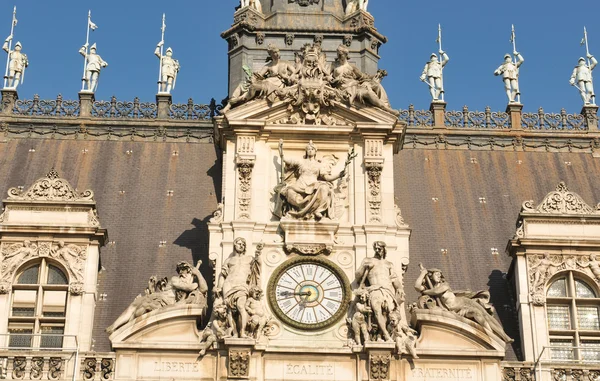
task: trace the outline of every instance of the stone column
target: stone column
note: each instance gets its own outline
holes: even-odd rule
[[[18,94],[16,90],[17,89],[2,89],[2,114],[9,115],[11,115],[13,111],[16,101],[18,98]]]
[[[433,115],[434,124],[434,128],[445,128],[445,117],[446,107],[447,103],[443,101],[433,101],[430,106],[430,110]]]
[[[588,104],[583,106],[581,113],[584,117],[585,121],[588,131],[597,130],[599,126],[598,123],[598,112],[599,106],[595,105]]]
[[[511,129],[515,130],[519,130],[523,128],[522,127],[521,121],[523,105],[519,103],[510,103],[507,105],[506,112],[509,114],[511,126]]]
[[[160,119],[169,119],[170,107],[172,103],[172,95],[168,93],[160,93],[156,95],[156,99],[158,111],[157,118]]]
[[[95,97],[94,92],[84,91],[79,92],[80,111],[79,116],[88,118],[92,116],[92,106],[95,101]]]

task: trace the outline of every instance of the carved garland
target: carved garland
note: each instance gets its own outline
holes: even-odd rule
[[[250,358],[250,350],[237,350],[229,349],[229,355],[228,368],[229,378],[249,378]]]
[[[388,380],[390,375],[391,354],[370,354],[369,374],[369,378],[371,381],[382,380]]]
[[[530,293],[534,305],[539,306],[545,305],[546,299],[546,292],[545,292],[547,281],[555,274],[561,271],[569,270],[582,272],[595,281],[596,284],[600,286],[600,262],[596,259],[594,255],[547,255],[532,255],[527,258]]]
[[[365,165],[368,177],[368,193],[369,215],[368,221],[371,223],[382,223],[381,210],[381,175],[383,168],[383,162],[367,162],[366,160]]]
[[[71,294],[76,295],[83,294],[84,267],[87,256],[87,246],[83,245],[80,246],[61,242],[56,243],[46,242],[33,243],[29,241],[25,241],[22,243],[2,243],[0,247],[0,256],[2,264],[0,267],[0,294],[5,294],[10,292],[12,287],[12,281],[17,270],[26,262],[32,259],[41,257],[54,259],[63,265],[67,270],[70,279],[69,290]]]
[[[238,155],[236,161],[238,172],[238,184],[239,196],[237,197],[238,207],[238,218],[241,219],[246,220],[250,219],[251,186],[252,174],[253,168],[255,163],[254,159],[243,158]]]

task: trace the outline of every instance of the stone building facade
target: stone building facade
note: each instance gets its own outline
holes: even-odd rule
[[[378,69],[379,47],[387,40],[376,30],[374,16],[336,0],[254,2],[235,11],[233,25],[222,34],[229,47],[229,102],[173,104],[169,94],[157,94],[156,103],[96,101],[91,93],[81,93],[78,100],[22,100],[15,90],[3,90],[0,120],[0,173],[7,194],[0,220],[0,378],[22,380],[294,380],[600,380],[600,248],[598,157],[600,141],[596,106],[588,105],[578,114],[523,113],[521,104],[510,104],[504,112],[449,111],[444,102],[433,102],[430,110],[393,110],[385,94],[384,73]]]

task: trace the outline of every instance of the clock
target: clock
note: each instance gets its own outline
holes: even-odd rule
[[[268,299],[272,310],[282,322],[294,328],[314,330],[327,327],[338,321],[346,314],[351,295],[350,286],[347,278],[341,269],[331,261],[318,257],[297,257],[287,261],[276,269],[268,284]]]

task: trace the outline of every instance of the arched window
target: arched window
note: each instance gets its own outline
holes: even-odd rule
[[[600,360],[600,319],[599,315],[600,299],[596,288],[591,286],[588,282],[578,278],[576,273],[568,272],[553,281],[547,291],[547,317],[549,330],[550,344],[553,348],[550,353],[553,360]]]
[[[43,259],[22,269],[17,275],[14,281],[8,327],[10,338],[9,347],[20,347],[61,348],[63,344],[63,339],[68,293],[68,279],[63,270],[44,259]]]

